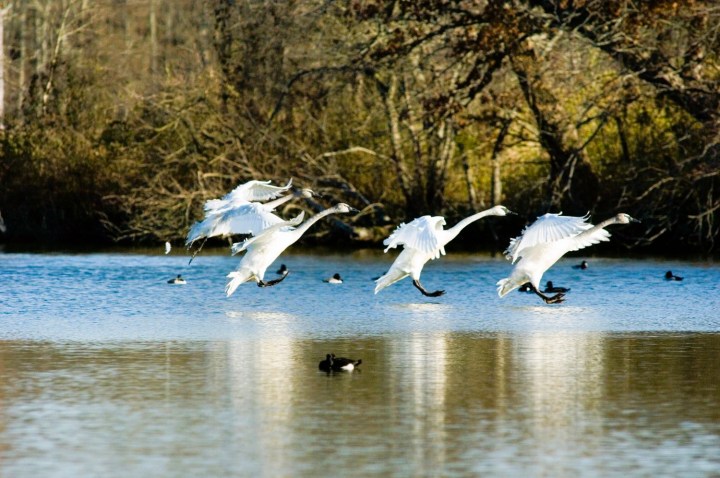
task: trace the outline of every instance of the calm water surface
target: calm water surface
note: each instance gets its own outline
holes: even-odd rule
[[[720,269],[713,263],[591,258],[588,271],[571,268],[580,258],[562,260],[544,278],[572,289],[563,305],[544,305],[533,295],[515,292],[500,301],[493,283],[509,274],[510,266],[504,259],[478,255],[451,255],[427,265],[422,280],[428,289],[446,288],[447,296],[423,298],[407,278],[374,296],[371,278],[384,272],[395,256],[365,253],[283,256],[292,274],[277,287],[262,289],[246,283],[229,299],[224,296],[225,276],[239,260],[221,255],[198,256],[190,267],[183,253],[153,254],[0,254],[0,477],[240,476],[720,476]],[[329,375],[317,371],[318,361],[328,352],[364,359],[361,371]],[[337,271],[347,279],[341,286],[321,282]],[[670,268],[686,280],[667,283],[662,275]],[[180,272],[189,281],[184,287],[165,283]]]

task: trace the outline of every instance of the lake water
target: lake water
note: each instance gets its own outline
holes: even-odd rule
[[[244,283],[230,299],[224,296],[225,276],[239,260],[225,255],[200,254],[189,267],[183,250],[166,256],[155,250],[146,254],[0,254],[0,477],[382,476],[720,476],[720,269],[713,263],[592,258],[586,271],[571,268],[582,258],[563,259],[544,278],[571,289],[564,304],[546,306],[535,295],[515,292],[500,300],[493,285],[512,268],[502,257],[451,254],[426,266],[422,281],[429,290],[443,288],[448,294],[438,298],[423,298],[408,278],[374,295],[372,278],[385,271],[395,255],[364,252],[282,256],[291,272],[285,281],[270,289]],[[328,375],[317,370],[318,361],[330,352],[364,360],[358,371]],[[341,286],[321,282],[337,271],[347,280]],[[681,282],[666,282],[662,276],[669,269],[686,278]],[[180,272],[187,280],[187,286],[165,283]]]

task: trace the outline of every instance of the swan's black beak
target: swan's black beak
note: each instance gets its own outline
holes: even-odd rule
[[[508,210],[506,211],[506,215],[513,215],[518,216],[519,214],[515,212]]]
[[[641,221],[637,219],[631,217],[630,220],[631,223],[641,223]]]
[[[357,209],[350,206],[350,211],[348,212],[356,214],[360,212],[361,211]]]

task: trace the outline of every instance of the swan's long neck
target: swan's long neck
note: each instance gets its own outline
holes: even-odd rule
[[[443,245],[448,243],[454,239],[463,229],[472,223],[486,216],[493,215],[493,209],[489,209],[484,211],[474,214],[459,221],[456,225],[449,229],[445,230],[444,239],[444,243]]]
[[[338,208],[331,208],[320,212],[307,220],[303,224],[299,226],[293,231],[298,239],[307,231],[310,227],[321,219],[331,214],[338,212]]]
[[[273,210],[279,206],[291,200],[295,196],[292,194],[290,194],[279,198],[272,201],[267,202],[263,204],[265,208],[268,208],[268,210]]]
[[[608,226],[613,224],[618,223],[617,217],[612,217],[599,223],[577,235],[576,238],[584,238],[596,234],[598,231],[603,229]]]

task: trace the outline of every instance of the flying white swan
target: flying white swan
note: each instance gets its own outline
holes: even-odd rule
[[[257,234],[268,227],[285,221],[272,213],[275,208],[297,196],[304,197],[312,197],[313,193],[307,188],[290,195],[279,197],[291,187],[292,179],[284,186],[271,186],[269,181],[257,181],[253,180],[240,185],[220,199],[207,200],[204,207],[206,217],[201,221],[194,224],[189,231],[186,240],[186,246],[191,247],[194,242],[202,238],[207,238],[217,236],[226,236],[234,234]],[[264,203],[257,202],[271,200],[275,200]]]
[[[402,224],[382,243],[387,246],[384,252],[403,244],[404,249],[395,260],[388,271],[376,280],[375,293],[392,284],[408,276],[412,277],[414,286],[424,295],[430,297],[436,297],[444,294],[444,290],[429,292],[420,284],[420,276],[425,263],[432,259],[436,259],[445,254],[444,246],[452,240],[467,226],[473,222],[487,216],[504,216],[512,212],[503,206],[497,206],[470,216],[460,221],[452,228],[446,230],[442,228],[446,224],[443,216],[422,216],[407,224]]]
[[[508,260],[515,264],[510,276],[497,282],[498,296],[503,297],[511,291],[529,282],[532,291],[539,296],[547,303],[558,303],[563,301],[564,292],[549,297],[539,291],[539,285],[544,273],[567,252],[578,250],[603,241],[609,241],[610,233],[603,228],[613,224],[626,224],[638,221],[626,214],[621,213],[594,226],[587,222],[588,216],[582,217],[565,216],[550,213],[540,217],[531,225],[525,228],[520,236],[512,239],[505,253]]]
[[[285,186],[274,186],[270,185],[271,181],[264,181],[252,180],[238,186],[220,199],[215,199],[206,201],[204,208],[207,213],[219,212],[236,207],[249,202],[262,202],[277,198],[290,189],[292,182],[291,178]]]
[[[357,212],[357,210],[344,203],[339,203],[333,207],[325,210],[315,215],[300,225],[305,213],[299,214],[296,218],[273,225],[255,236],[238,243],[233,244],[232,249],[233,254],[246,251],[236,271],[229,273],[227,277],[231,280],[226,285],[226,295],[230,296],[240,284],[254,279],[260,287],[272,286],[282,281],[288,274],[287,270],[280,278],[264,282],[264,275],[268,267],[281,255],[284,250],[294,243],[314,224],[321,219],[331,214]]]

